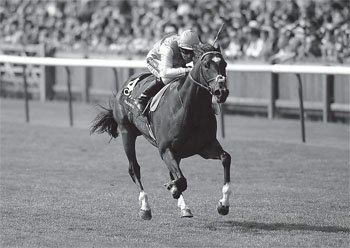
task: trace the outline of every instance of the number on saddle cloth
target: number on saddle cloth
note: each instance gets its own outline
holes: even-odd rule
[[[148,82],[149,80],[153,80],[154,76],[150,73],[143,72],[132,76],[126,85],[123,89],[123,91],[122,91],[124,95],[130,98],[137,98],[142,92],[142,84],[139,88],[138,86],[139,89],[141,88],[141,90],[136,90],[134,91],[136,85],[139,85],[139,81],[140,82],[145,79],[147,80],[144,82]]]

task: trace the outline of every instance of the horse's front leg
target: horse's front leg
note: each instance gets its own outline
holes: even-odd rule
[[[229,211],[229,205],[230,207],[229,198],[232,192],[230,186],[230,174],[231,158],[230,154],[223,150],[223,149],[220,144],[216,139],[215,142],[212,143],[204,148],[199,154],[201,156],[206,159],[220,159],[224,168],[224,184],[222,190],[223,197],[219,200],[219,203],[217,207],[219,214],[223,215],[227,215]]]
[[[193,217],[193,215],[190,209],[186,203],[184,197],[182,193],[178,199],[177,207],[178,206],[180,208],[181,218],[189,218]],[[175,179],[171,172],[170,173],[170,177],[173,182]],[[167,183],[166,185],[168,185]]]
[[[177,158],[170,149],[166,148],[165,151],[160,153],[163,160],[167,166],[170,172],[174,179],[170,182],[165,185],[168,190],[172,193],[173,198],[178,199],[184,190],[185,191],[187,188],[187,181],[182,172],[179,166],[180,160],[180,158]]]

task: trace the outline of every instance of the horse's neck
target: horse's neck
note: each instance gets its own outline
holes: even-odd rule
[[[179,92],[183,107],[186,113],[190,115],[201,115],[205,114],[206,111],[207,113],[211,105],[211,95],[205,90],[192,81],[188,76],[185,81],[179,91]],[[194,80],[199,81],[197,78]]]

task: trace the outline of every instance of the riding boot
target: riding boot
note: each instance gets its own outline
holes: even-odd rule
[[[143,92],[140,96],[137,101],[137,106],[141,114],[144,115],[144,112],[148,102],[150,99],[152,97],[162,88],[164,87],[164,84],[160,78],[156,78],[156,80],[152,82],[150,82],[146,89]]]

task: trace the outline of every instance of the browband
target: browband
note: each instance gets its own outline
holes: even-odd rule
[[[200,60],[202,60],[206,55],[211,54],[221,55],[221,53],[217,51],[207,51],[209,52],[205,52],[204,55],[203,53]]]

